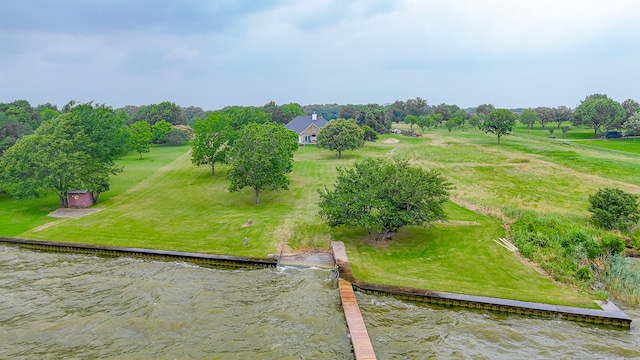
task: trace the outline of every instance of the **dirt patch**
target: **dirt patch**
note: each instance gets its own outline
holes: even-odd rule
[[[37,232],[45,229],[63,222],[63,220],[56,220],[58,221],[53,221],[37,227],[32,230],[35,232]]]
[[[395,138],[390,138],[384,141],[383,142],[383,143],[388,144],[394,144],[399,142],[399,140]]]
[[[464,226],[478,226],[482,225],[478,222],[474,221],[451,220],[447,220],[445,221],[437,221],[436,223],[442,224],[445,225]]]
[[[75,218],[83,216],[100,211],[101,209],[80,209],[64,208],[60,208],[48,214],[48,216],[58,218]]]

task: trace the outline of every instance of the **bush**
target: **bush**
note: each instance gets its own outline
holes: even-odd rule
[[[166,144],[171,145],[182,145],[188,142],[190,138],[190,137],[189,133],[183,130],[172,128],[168,133],[167,135]]]
[[[593,280],[593,273],[590,267],[591,266],[582,266],[576,270],[575,275],[577,278],[585,282],[589,282],[589,281]]]
[[[361,127],[364,133],[363,132],[363,137],[365,141],[374,142],[378,139],[378,136],[376,132],[371,127],[367,125],[364,125]]]
[[[599,190],[593,195],[589,197],[590,206],[589,210],[592,214],[592,222],[596,225],[611,230],[626,230],[638,222],[640,218],[640,210],[638,207],[637,196],[632,194],[627,193],[617,188],[604,188]]]
[[[601,249],[604,254],[624,254],[626,246],[625,242],[623,238],[617,235],[612,234],[608,234],[603,237],[600,244]]]

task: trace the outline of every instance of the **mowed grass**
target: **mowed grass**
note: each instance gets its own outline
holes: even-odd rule
[[[38,199],[17,200],[4,193],[0,193],[0,236],[15,236],[42,225],[56,221],[56,219],[47,216],[47,214],[57,209],[59,202],[57,196],[53,195]],[[142,160],[136,152],[122,158],[118,163],[124,168],[123,172],[118,174],[111,183],[110,190],[100,195],[99,201],[100,205],[109,203],[111,198],[139,183],[154,173],[158,168],[171,162],[180,154],[188,150],[187,146],[181,147],[152,147],[152,154],[144,154]]]
[[[450,133],[444,129],[432,129],[421,138],[408,138],[389,134],[357,151],[346,151],[340,159],[334,153],[310,147],[300,148],[295,155],[294,170],[290,175],[290,191],[262,192],[261,205],[255,206],[252,189],[229,194],[225,166],[218,166],[213,179],[208,168],[191,166],[188,148],[155,148],[138,163],[134,154],[124,160],[126,171],[115,178],[110,192],[104,194],[98,208],[103,211],[77,219],[61,220],[48,227],[34,228],[48,221],[42,212],[22,224],[22,232],[15,228],[11,235],[40,239],[260,257],[279,252],[283,243],[291,249],[326,248],[329,236],[345,242],[356,275],[363,280],[378,283],[567,305],[590,306],[589,296],[556,284],[492,240],[506,236],[500,224],[505,209],[520,209],[587,215],[588,196],[602,186],[617,186],[634,193],[640,193],[639,165],[636,156],[602,150],[520,133],[504,137],[499,146],[494,135],[478,131],[455,131]],[[468,209],[452,204],[446,205],[451,221],[428,228],[410,227],[402,230],[386,245],[371,244],[360,230],[330,229],[317,217],[318,188],[334,185],[336,166],[347,166],[366,157],[406,158],[415,165],[439,170],[452,184],[451,195],[454,202],[465,205]],[[34,208],[55,207],[58,201],[42,199]],[[176,160],[164,162],[156,159],[159,150]],[[137,165],[152,166],[157,170],[136,170]],[[383,141],[393,137],[398,138],[398,143],[388,144]],[[0,203],[3,212],[7,200],[3,198]],[[243,237],[248,238],[248,246],[242,246]],[[250,217],[254,225],[245,226]]]
[[[504,230],[496,219],[478,214],[449,202],[446,208],[451,220],[426,229],[414,227],[403,229],[395,236],[393,241],[383,245],[367,241],[366,234],[360,231],[337,231],[333,238],[345,241],[355,277],[374,283],[520,300],[556,304],[568,304],[581,307],[595,307],[590,297],[573,289],[562,287],[549,278],[543,276],[532,267],[493,240],[504,236]]]

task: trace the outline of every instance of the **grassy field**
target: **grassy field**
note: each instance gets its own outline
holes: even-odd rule
[[[261,195],[261,205],[254,206],[252,189],[229,194],[225,166],[217,168],[215,177],[211,178],[209,168],[191,166],[188,147],[156,147],[140,161],[135,153],[121,160],[126,170],[113,179],[111,190],[101,196],[100,211],[82,218],[58,220],[45,216],[58,205],[55,197],[21,202],[0,196],[0,234],[39,239],[263,257],[287,249],[327,248],[328,238],[344,241],[356,275],[366,281],[386,284],[551,303],[590,306],[590,298],[586,294],[558,285],[492,240],[506,235],[501,223],[513,209],[526,209],[546,213],[586,215],[588,196],[602,186],[616,186],[633,193],[640,194],[640,184],[638,155],[632,151],[609,150],[587,145],[598,140],[580,140],[562,141],[517,131],[497,145],[495,136],[474,130],[449,132],[438,128],[417,139],[388,135],[356,152],[344,152],[342,158],[335,157],[334,153],[310,147],[300,148],[296,154],[289,191],[266,192]],[[428,228],[409,227],[399,232],[391,243],[382,245],[369,243],[361,231],[329,228],[317,218],[317,188],[334,183],[337,166],[345,166],[365,157],[407,158],[415,165],[439,170],[453,185],[447,211],[451,221]],[[400,141],[394,144],[384,143],[393,136]],[[248,238],[248,246],[242,246],[243,237]]]

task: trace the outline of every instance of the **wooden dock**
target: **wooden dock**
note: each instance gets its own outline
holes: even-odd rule
[[[352,284],[346,280],[339,278],[339,289],[346,320],[350,334],[356,360],[376,359],[376,357],[363,319],[356,299]]]

